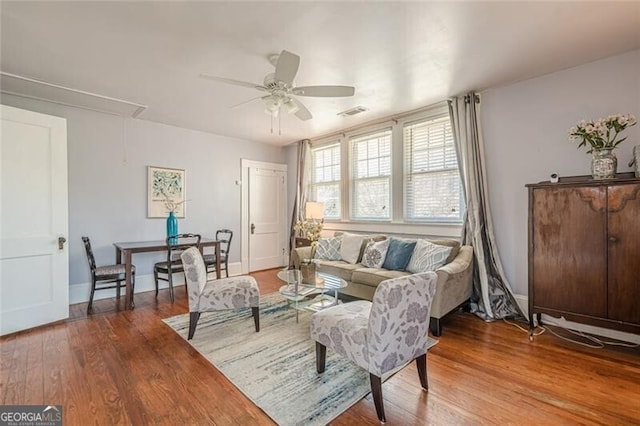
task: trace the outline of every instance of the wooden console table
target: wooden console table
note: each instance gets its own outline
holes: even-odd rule
[[[114,243],[116,251],[116,263],[121,264],[124,260],[125,270],[125,279],[126,289],[125,310],[133,309],[133,299],[131,279],[132,261],[132,254],[137,253],[165,251],[167,250],[166,240],[157,240],[155,241],[121,242]],[[205,247],[214,247],[216,258],[216,278],[221,279],[220,268],[220,241],[212,239],[202,238],[200,244],[200,251]]]

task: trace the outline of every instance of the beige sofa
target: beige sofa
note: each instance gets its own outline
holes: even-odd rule
[[[430,329],[435,336],[440,336],[442,331],[441,319],[450,312],[461,306],[468,304],[472,291],[472,278],[473,248],[469,246],[460,246],[455,240],[429,240],[434,243],[454,247],[447,263],[435,271],[438,277],[436,292],[431,308]],[[354,298],[372,300],[375,291],[379,283],[386,279],[409,275],[409,272],[388,270],[379,268],[368,268],[359,263],[352,264],[341,260],[316,260],[318,271],[338,276],[348,282],[348,286],[340,291],[341,295],[345,295]],[[292,256],[294,265],[298,270],[301,259],[309,259],[311,252],[311,247],[300,247],[294,249]],[[359,259],[361,259],[366,243],[363,242]],[[380,240],[379,236],[374,240]]]

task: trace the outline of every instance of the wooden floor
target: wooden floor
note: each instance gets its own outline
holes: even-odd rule
[[[156,301],[153,293],[136,294],[136,309],[128,312],[116,309],[115,299],[97,301],[91,317],[85,315],[86,304],[73,305],[69,321],[1,338],[0,404],[62,404],[65,425],[112,424],[156,425],[201,424],[221,425],[272,424],[271,420],[243,395],[204,358],[159,319],[187,312],[187,299],[181,286],[174,304],[170,304],[168,293],[163,290]],[[392,425],[565,424],[602,424],[607,425],[640,424],[640,349],[591,349],[565,342],[546,332],[530,343],[525,333],[504,322],[486,323],[469,313],[458,313],[444,321],[444,333],[428,356],[429,392],[421,391],[414,363],[382,385],[388,424]],[[334,425],[374,425],[379,424],[369,395],[335,420]],[[254,274],[264,294],[274,291],[280,284],[272,270]]]

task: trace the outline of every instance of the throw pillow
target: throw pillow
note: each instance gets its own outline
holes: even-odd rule
[[[356,264],[358,261],[360,256],[363,240],[368,238],[368,236],[364,235],[351,234],[347,233],[342,234],[341,248],[340,246],[341,259],[351,264]]]
[[[416,243],[416,241],[397,239],[392,237],[390,238],[389,247],[382,267],[385,269],[403,271],[405,270],[414,250]]]
[[[446,263],[446,261],[453,248],[434,244],[426,240],[418,240],[412,256],[406,270],[412,273],[417,273],[430,271],[434,271]]]
[[[341,238],[337,237],[331,238],[319,238],[314,257],[315,259],[330,260],[341,260],[340,245],[341,247]]]
[[[446,259],[445,264],[447,264],[453,261],[459,252],[460,248],[460,242],[455,240],[449,239],[438,239],[434,240],[426,240],[432,243],[441,246],[453,247],[451,251],[448,258]]]
[[[362,265],[371,268],[381,268],[384,262],[389,245],[389,240],[385,240],[381,241],[370,241],[366,246],[362,260]]]

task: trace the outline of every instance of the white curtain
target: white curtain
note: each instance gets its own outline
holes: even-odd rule
[[[290,248],[289,253],[291,254],[295,246],[295,235],[294,226],[296,222],[304,220],[304,207],[307,201],[308,179],[307,166],[310,153],[310,140],[305,139],[298,142],[297,159],[296,196],[294,202],[290,228]],[[290,256],[290,265],[291,263],[291,255]]]
[[[473,276],[474,294],[471,305],[472,311],[482,318],[489,321],[509,317],[524,317],[514,298],[513,293],[504,273],[495,240],[489,202],[484,152],[484,145],[478,119],[480,104],[480,96],[472,92],[449,100],[449,108],[456,145],[467,209],[465,216],[462,235],[462,243],[474,247],[474,267]]]

